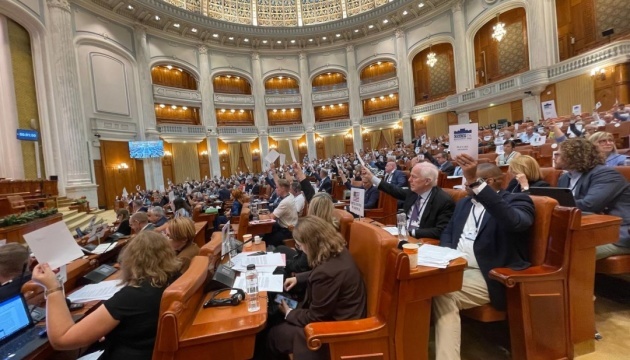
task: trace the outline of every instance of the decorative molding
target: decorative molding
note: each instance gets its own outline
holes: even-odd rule
[[[354,45],[352,44],[350,44],[346,46],[346,52],[349,53],[354,52]]]
[[[177,142],[188,141],[199,142],[203,140],[207,137],[207,130],[205,126],[197,125],[180,125],[171,124],[167,125],[159,125],[157,128],[161,138],[169,142]]]
[[[392,78],[377,82],[361,85],[359,91],[360,96],[367,96],[376,95],[377,93],[394,91],[398,89],[398,80],[397,76]]]
[[[254,126],[223,126],[218,128],[219,137],[222,141],[227,142],[233,142],[237,141],[246,142],[250,142],[256,139],[259,135],[259,130]],[[266,132],[260,131],[260,136],[266,135]]]
[[[265,95],[265,101],[266,105],[297,105],[301,104],[301,95]]]
[[[277,139],[294,139],[296,140],[302,137],[305,133],[305,129],[304,125],[288,125],[284,126],[269,126],[269,135]]]
[[[90,118],[91,128],[94,134],[100,135],[103,140],[111,139],[120,140],[132,140],[138,135],[137,122],[130,122],[97,118]]]
[[[402,38],[404,39],[406,34],[404,30],[400,29],[396,29],[395,32],[395,37],[398,38]]]
[[[316,123],[314,127],[314,131],[318,134],[324,136],[342,134],[348,131],[352,126],[351,120],[345,119],[346,120],[329,121]]]
[[[51,8],[58,8],[64,10],[71,13],[71,9],[70,4],[68,0],[45,0],[47,1],[47,5]]]
[[[226,94],[218,93],[214,93],[214,101],[215,105],[237,105],[250,107],[254,107],[255,101],[253,95]]]
[[[401,118],[401,113],[398,111],[391,112],[369,116],[364,117],[360,120],[363,127],[369,130],[373,128],[394,127]]]
[[[349,89],[344,89],[328,91],[314,92],[312,95],[312,100],[314,105],[324,103],[322,102],[339,101],[345,101],[349,99]]]
[[[190,90],[170,87],[159,85],[153,85],[153,96],[156,101],[165,102],[173,101],[181,103],[185,103],[197,106],[201,104],[202,97],[200,91],[196,90]]]
[[[201,55],[203,55],[207,54],[208,50],[209,50],[207,46],[203,45],[199,45],[197,49],[198,49],[198,53]]]

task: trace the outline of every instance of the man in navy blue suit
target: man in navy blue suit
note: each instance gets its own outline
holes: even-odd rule
[[[402,171],[398,170],[395,161],[388,161],[385,167],[385,173],[384,180],[389,184],[399,187],[404,187],[408,186],[407,179],[405,175]]]
[[[456,249],[466,254],[468,265],[464,272],[463,284],[461,290],[435,297],[433,301],[436,335],[436,360],[460,359],[461,327],[459,311],[489,303],[498,309],[505,309],[505,290],[500,283],[489,279],[488,274],[493,268],[504,267],[519,270],[529,267],[528,244],[535,211],[531,198],[525,193],[508,193],[502,189],[503,173],[495,164],[478,164],[471,156],[464,154],[457,157],[456,161],[463,171],[469,196],[457,203],[453,216],[441,236],[439,245]]]
[[[365,190],[364,195],[364,209],[373,209],[377,207],[379,199],[379,191],[377,187],[373,185],[369,178],[365,178],[361,180],[362,184],[362,188]],[[343,172],[340,172],[340,174],[342,181],[346,187],[349,191],[352,188],[350,179],[349,181]]]

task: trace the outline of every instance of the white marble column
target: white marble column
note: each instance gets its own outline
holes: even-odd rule
[[[350,119],[353,125],[353,126],[361,123],[362,113],[362,107],[359,90],[360,88],[360,80],[356,63],[356,57],[353,45],[346,45],[346,57],[348,73],[347,79],[347,84],[349,92],[349,111]]]
[[[401,122],[402,120],[403,140],[406,144],[411,143],[411,142],[413,138],[413,125],[412,121],[413,121],[409,115],[407,115],[402,117]]]
[[[0,160],[0,177],[7,178],[24,179],[25,174],[24,170],[22,152],[20,141],[16,139],[16,131],[19,126],[19,122],[14,84],[11,55],[6,17],[0,15],[0,109],[2,109],[2,121],[0,121]]]
[[[555,0],[530,0],[527,15],[527,25],[528,39],[530,58],[530,70],[538,69],[552,65],[558,61],[559,56],[557,42],[557,26]]]
[[[401,114],[401,118],[410,119],[413,101],[412,102],[413,91],[410,86],[411,82],[410,80],[411,76],[409,69],[409,61],[407,58],[407,54],[406,35],[405,31],[401,29],[397,29],[395,32],[396,43],[397,75],[399,86],[398,94],[399,102],[399,107]],[[411,140],[409,132],[409,140]]]
[[[252,84],[255,108],[254,111],[254,120],[259,132],[260,140],[261,159],[264,159],[268,153],[269,149],[268,144],[268,121],[265,100],[265,90],[262,78],[262,67],[259,53],[254,51],[251,55],[252,70],[253,84]],[[265,136],[265,140],[263,142],[263,136]]]
[[[210,73],[210,60],[208,52],[208,47],[201,44],[198,48],[200,80],[200,84],[199,88],[201,92],[202,102],[202,107],[201,112],[202,118],[202,122],[209,134],[214,134],[214,141],[208,136],[208,147],[211,151],[210,152],[209,160],[211,172],[211,176],[220,176],[220,161],[218,153],[217,126],[216,113],[214,105],[214,93],[212,81]],[[212,152],[213,143],[214,142],[217,152]]]
[[[54,45],[51,57],[51,69],[54,69],[54,96],[56,112],[56,123],[52,124],[62,142],[62,149],[64,153],[61,159],[61,170],[58,174],[68,197],[75,198],[86,196],[92,207],[98,204],[96,186],[93,182],[89,154],[89,144],[86,134],[85,121],[82,109],[78,69],[73,37],[73,32],[71,10],[68,0],[47,0],[49,12],[48,25],[50,41]]]
[[[310,161],[317,158],[317,152],[315,138],[315,133],[314,128],[311,127],[306,129],[306,134],[307,152],[309,160]]]
[[[218,145],[218,135],[215,130],[208,133],[207,141],[209,152],[211,159],[211,176],[216,176],[221,177],[220,157]]]
[[[140,128],[144,133],[139,134],[141,139],[152,140],[159,140],[159,135],[154,107],[153,91],[150,65],[150,53],[147,40],[146,27],[137,24],[134,28],[134,37],[136,52],[136,59],[140,82],[140,97],[142,104],[140,122]],[[162,163],[160,158],[143,159],[146,186],[149,189],[158,189],[162,186],[166,186],[163,179]]]
[[[360,151],[363,147],[362,133],[361,126],[360,124],[353,124],[352,130],[354,151]]]
[[[269,137],[266,131],[266,128],[262,130],[259,127],[259,140],[261,164],[262,169],[265,170],[268,166],[270,164],[266,164],[265,159],[269,151]]]
[[[304,52],[300,52],[299,55],[300,90],[302,102],[301,115],[302,113],[302,122],[305,128],[314,127],[315,121],[313,104],[312,103],[312,84],[310,80],[310,75],[307,54]]]
[[[532,92],[532,95],[528,95],[524,98],[522,100],[523,111],[523,115],[524,119],[528,118],[532,120],[537,124],[541,118],[542,120],[542,111],[541,106],[540,93]],[[518,120],[517,118],[513,120]]]
[[[466,22],[463,7],[464,0],[459,0],[454,2],[451,9],[452,13],[453,28],[454,34],[454,60],[456,83],[456,93],[464,92],[473,87],[472,85],[474,80],[471,75],[471,69],[474,68],[473,59],[469,59],[467,53],[466,28]]]

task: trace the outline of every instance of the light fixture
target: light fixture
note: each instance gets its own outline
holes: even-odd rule
[[[129,10],[134,10],[134,7],[132,5],[128,5],[127,8]]]
[[[183,110],[187,110],[188,108],[185,106],[182,107]]]
[[[172,70],[173,67],[171,65],[167,65],[166,67],[168,70]]]
[[[591,70],[590,74],[592,78],[599,78],[600,80],[604,80],[606,79],[605,70],[604,68],[596,68],[592,70]]]
[[[505,35],[506,35],[505,24],[499,21],[499,13],[497,13],[497,21],[496,25],[493,26],[493,29],[492,38],[499,42],[500,42]]]
[[[337,39],[338,38],[341,37],[341,34],[336,34]]]
[[[344,105],[341,103],[338,104],[340,108],[341,107]]]
[[[117,168],[119,173],[123,170],[127,170],[129,168],[127,164],[126,163],[122,163],[118,165],[117,164]]]
[[[315,142],[320,143],[322,142],[322,138],[320,137],[319,137],[315,139]]]
[[[283,41],[279,40],[278,39],[277,44],[281,44],[282,42]]]
[[[274,144],[273,144],[269,146],[271,150],[272,149],[276,149],[278,147]]]
[[[381,65],[382,63],[383,62],[379,61],[378,60],[377,65]]]
[[[171,152],[167,150],[168,151],[164,151],[164,156],[169,157],[173,156],[172,155],[172,154]]]
[[[324,105],[323,104],[322,109],[326,109],[326,106]]]
[[[299,145],[299,147],[304,148],[306,147],[306,143],[305,142],[301,142]]]
[[[423,4],[422,2],[418,4],[419,9],[420,8],[424,7],[424,2]]]
[[[228,152],[224,149],[225,150],[220,151],[221,156],[222,155],[226,155],[227,153]]]
[[[161,16],[155,15],[154,19],[156,20],[154,21],[160,21],[161,18],[159,17]]]
[[[274,114],[275,113],[277,112],[277,109],[274,109],[272,110]]]
[[[297,41],[295,40],[294,40],[289,41],[293,44]]]
[[[284,113],[285,111],[286,113],[286,109],[283,108],[281,111]]]
[[[234,40],[234,37],[231,36],[227,39],[231,40]]]
[[[255,154],[257,154],[261,151],[258,149],[254,149],[251,151]]]
[[[236,81],[237,80],[240,80],[240,77],[239,76],[235,76]]]
[[[235,109],[231,109],[230,111],[231,113],[235,113]]]
[[[384,23],[382,24],[387,24],[389,22],[388,19],[384,19],[382,22]]]
[[[221,113],[225,113],[226,111],[226,109],[221,109],[221,111],[220,109]]]
[[[392,93],[388,95],[390,96],[388,97],[393,98],[394,96],[394,94]]]
[[[359,29],[355,29],[354,32],[357,33],[359,32]]]
[[[214,38],[218,38],[219,36],[220,35],[216,33],[212,35]]]
[[[323,35],[322,40],[327,40],[327,38],[328,37],[324,36]]]
[[[176,28],[179,28],[180,26],[180,24],[179,23],[175,23],[172,25]]]
[[[177,109],[177,106],[176,105],[172,105],[171,107],[173,110]]]
[[[165,108],[165,105],[164,104],[160,104],[159,107],[161,108]]]
[[[332,110],[334,108],[334,104],[331,104],[330,107]]]
[[[369,25],[368,27],[369,29],[373,29],[374,27],[374,25]]]
[[[282,76],[278,76],[278,80],[282,80],[284,78]]]
[[[242,109],[241,108],[240,113],[244,113],[244,110]]]
[[[267,40],[263,40],[262,42],[263,44],[267,44],[268,41]]]
[[[244,38],[243,41],[245,42],[249,42],[249,39],[248,38]]]
[[[312,42],[313,42],[313,39],[312,38],[307,41]]]
[[[402,12],[403,17],[404,16],[408,14],[408,10],[407,12],[406,10]]]
[[[198,29],[197,28],[193,28],[190,30],[194,33],[197,33],[198,31]]]
[[[226,78],[231,78],[231,75],[226,75]]]
[[[376,98],[372,97],[374,98],[371,98],[372,103],[373,102],[376,101]]]
[[[430,66],[430,67],[434,67],[438,60],[437,60],[435,52],[432,52],[432,45],[430,45],[429,53],[427,55],[427,59],[426,64]]]
[[[380,100],[384,100],[385,96],[381,95],[380,98]]]
[[[290,111],[293,112],[296,110],[293,108],[291,108]]]
[[[208,151],[206,150],[202,151],[200,153],[201,156],[206,156],[208,155]]]

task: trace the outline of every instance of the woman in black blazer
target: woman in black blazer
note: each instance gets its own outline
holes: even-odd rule
[[[542,179],[542,174],[539,166],[536,160],[530,156],[522,155],[512,159],[508,170],[514,177],[509,183],[506,189],[506,191],[513,193],[524,192],[529,192],[529,187],[548,187],[551,185]]]

